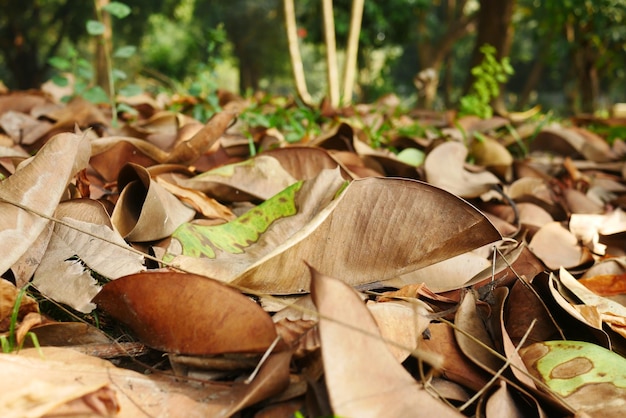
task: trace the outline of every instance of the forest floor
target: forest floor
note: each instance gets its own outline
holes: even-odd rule
[[[124,110],[113,118],[109,109],[77,98],[65,104],[53,91],[17,91],[0,94],[0,272],[0,337],[4,354],[0,354],[0,416],[240,416],[244,417],[339,416],[491,417],[620,416],[626,405],[626,155],[626,119],[582,117],[559,120],[537,110],[486,118],[404,108],[390,95],[376,102],[340,108],[303,108],[288,98],[263,96],[247,99],[220,91],[218,110],[194,97],[152,97],[145,94],[124,100]]]

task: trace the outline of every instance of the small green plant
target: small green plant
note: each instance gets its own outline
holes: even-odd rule
[[[620,125],[613,126],[601,124],[591,124],[586,126],[586,128],[597,134],[601,136],[611,145],[618,139],[626,140],[626,126]]]
[[[514,72],[508,57],[504,57],[500,62],[495,57],[496,50],[493,46],[486,44],[479,48],[484,57],[481,63],[477,66],[472,68],[471,72],[475,79],[468,95],[464,96],[460,99],[459,116],[474,115],[484,118],[490,118],[493,114],[493,109],[490,102],[500,94],[500,84],[505,83]]]
[[[227,33],[222,23],[216,27],[207,29],[207,40],[208,38],[207,50],[208,58],[206,63],[200,65],[194,76],[194,80],[189,87],[188,91],[190,95],[201,99],[200,103],[195,104],[192,110],[192,116],[198,120],[203,121],[208,120],[211,115],[220,110],[219,99],[217,95],[218,84],[217,83],[217,67],[222,63],[223,59],[219,51],[227,43]]]
[[[256,127],[271,128],[275,128],[281,132],[284,136],[286,141],[290,143],[296,143],[304,139],[318,136],[321,132],[320,123],[324,122],[319,110],[310,108],[303,105],[293,106],[286,106],[285,103],[276,98],[272,99],[268,97],[260,102],[251,105],[240,115],[240,119],[244,122],[247,128],[244,132],[248,137],[252,143],[252,136],[248,129]],[[251,144],[251,155],[255,155],[256,151]]]
[[[79,96],[94,103],[109,103],[114,111],[112,112],[113,126],[117,124],[117,112],[122,111],[134,113],[134,109],[122,103],[116,103],[115,97],[116,93],[125,96],[132,96],[141,92],[141,88],[136,85],[130,84],[116,91],[115,85],[117,81],[126,80],[127,76],[125,72],[113,67],[112,58],[127,59],[136,54],[136,47],[131,45],[122,46],[114,51],[112,56],[105,44],[104,53],[109,84],[108,93],[101,87],[94,84],[94,74],[93,65],[87,60],[80,57],[76,48],[70,46],[65,57],[56,56],[49,59],[48,64],[62,73],[51,77],[54,83],[62,87],[69,85],[70,81],[63,73],[70,73],[74,78],[73,96]],[[103,11],[120,20],[130,15],[131,8],[122,2],[112,1],[100,9],[95,1],[94,3],[97,19],[86,21],[86,29],[89,35],[100,38],[100,42],[105,42],[104,36],[106,28],[103,22]],[[68,100],[72,97],[65,97],[64,100]]]
[[[23,341],[19,344],[17,343],[16,334],[16,328],[20,305],[29,285],[25,285],[18,293],[11,313],[11,317],[9,327],[9,332],[8,337],[4,335],[0,336],[0,343],[3,353],[10,353],[14,351],[19,351],[22,347]],[[25,335],[31,339],[33,344],[40,351],[40,346],[36,334],[29,332]]]
[[[62,102],[67,102],[74,96],[79,96],[94,103],[105,103],[109,101],[105,91],[101,87],[93,85],[92,81],[94,77],[93,65],[87,60],[80,57],[77,49],[73,45],[69,45],[65,57],[57,56],[51,57],[47,63],[60,72],[52,77],[51,81],[58,86],[65,87],[70,84],[70,74],[73,81],[73,95],[69,95],[62,98]]]

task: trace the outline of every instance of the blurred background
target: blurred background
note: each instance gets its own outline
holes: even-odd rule
[[[515,72],[504,87],[502,97],[509,109],[522,110],[537,104],[563,115],[582,112],[607,113],[615,102],[626,102],[626,0],[391,0],[381,1],[365,0],[359,50],[355,102],[370,102],[391,92],[416,106],[440,110],[455,107],[472,84],[471,68],[479,64],[482,57],[477,48],[487,43],[495,47],[497,59],[508,57]],[[130,44],[137,48],[113,64],[125,75],[119,84],[133,83],[150,92],[201,94],[220,88],[246,95],[261,90],[278,95],[293,95],[294,89],[286,35],[282,0],[128,0],[132,13],[123,19],[111,19],[113,50]],[[96,16],[97,2],[63,0],[0,0],[0,80],[11,90],[38,88],[58,71],[49,64],[57,57],[90,64],[81,66],[86,76],[96,77],[99,63],[97,43],[100,39],[87,34],[85,23]],[[318,101],[326,90],[325,53],[320,0],[296,0],[295,5],[300,46],[309,90]],[[341,69],[350,21],[351,0],[334,0],[334,12],[339,64]],[[437,86],[428,94],[415,80],[419,74],[434,76]]]

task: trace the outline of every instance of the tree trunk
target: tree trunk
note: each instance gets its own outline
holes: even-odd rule
[[[480,65],[483,58],[480,48],[485,44],[489,44],[496,49],[495,58],[499,60],[509,55],[513,35],[512,16],[517,0],[481,0],[478,15],[478,29],[476,41],[472,56],[470,68]],[[470,74],[464,90],[467,95],[474,81],[474,77]],[[502,98],[503,89],[501,87],[500,92],[500,97],[496,98],[494,107],[503,107]]]
[[[60,45],[66,34],[70,20],[74,17],[75,5],[68,2],[60,4],[50,20],[44,20],[41,2],[30,0],[24,0],[20,2],[10,2],[1,8],[3,15],[0,19],[0,51],[13,79],[11,84],[18,89],[38,88],[43,81],[47,70],[47,60],[56,54]],[[46,41],[56,38],[52,43],[42,41],[42,36],[47,36]],[[54,37],[49,36],[53,33]]]
[[[14,77],[17,89],[27,89],[37,87],[42,81],[42,75],[43,71],[39,65],[38,59],[37,44],[31,45],[24,45],[24,40],[20,33],[16,33],[13,41],[15,46],[15,50],[4,54],[8,66],[11,72]]]
[[[109,2],[109,0],[97,0],[98,13],[105,28],[104,34],[95,37],[96,43],[95,65],[96,73],[96,84],[104,90],[109,97],[113,97],[115,93],[111,84],[108,59],[110,59],[112,44],[112,37],[111,16],[102,10]]]
[[[536,88],[539,83],[545,64],[541,58],[537,58],[534,62],[528,75],[522,91],[519,96],[517,107],[521,109],[527,105],[530,99],[530,95]]]
[[[531,94],[535,89],[541,79],[545,65],[549,58],[551,50],[551,46],[555,36],[555,27],[546,36],[541,39],[538,49],[539,51],[538,55],[531,68],[528,75],[522,91],[519,96],[519,99],[516,106],[521,109],[527,105]]]
[[[244,51],[237,53],[239,64],[239,85],[240,93],[243,94],[250,88],[254,93],[259,90],[260,72],[258,69],[258,63],[256,59]]]
[[[592,46],[585,42],[577,52],[579,65],[578,80],[581,104],[580,104],[582,112],[587,113],[593,113],[596,108],[599,89],[598,73],[596,66],[596,55]]]
[[[477,14],[466,15],[463,11],[465,7],[466,1],[448,0],[446,4],[446,31],[438,40],[430,39],[426,21],[427,15],[431,10],[426,11],[418,16],[416,25],[420,41],[417,47],[421,70],[416,76],[414,81],[418,90],[418,107],[431,108],[435,99],[439,82],[439,74],[444,61],[451,51],[455,43],[474,29],[474,24]]]
[[[452,101],[453,81],[453,74],[452,69],[454,65],[454,57],[451,52],[447,57],[445,63],[445,67],[443,81],[443,98],[446,108],[451,108],[453,105]]]

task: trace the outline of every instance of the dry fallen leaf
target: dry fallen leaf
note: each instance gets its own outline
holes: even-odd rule
[[[92,270],[104,278],[113,279],[145,270],[142,256],[130,251],[131,249],[117,232],[103,225],[98,225],[63,217],[63,224],[55,223],[47,249],[34,275],[33,283],[40,292],[58,302],[66,304],[81,312],[90,313],[96,306],[90,302],[101,288],[91,274]],[[94,235],[100,239],[94,239]]]
[[[299,293],[307,290],[309,277],[304,261],[322,272],[336,276],[353,285],[387,280],[500,239],[500,235],[483,215],[467,203],[444,191],[421,182],[402,179],[369,178],[352,182],[331,202],[341,181],[337,172],[323,172],[316,179],[292,186],[240,218],[227,224],[207,227],[183,225],[174,233],[169,253],[183,255],[173,259],[174,265],[248,288],[275,294]],[[259,219],[256,223],[249,221],[253,216]],[[437,220],[456,219],[454,223]]]
[[[272,344],[277,334],[273,323],[268,314],[252,301],[237,291],[209,278],[195,275],[171,272],[146,272],[123,277],[107,284],[94,299],[95,303],[119,321],[128,325],[138,336],[142,342],[154,348],[167,352],[202,355],[241,352],[263,352]]]
[[[52,216],[72,176],[79,171],[86,167],[89,156],[89,143],[82,134],[63,133],[54,137],[30,160],[22,164],[16,173],[0,183],[0,208],[2,215],[0,219],[0,254],[0,271],[6,271],[18,260],[43,231],[49,220],[14,206],[8,202],[18,203],[48,216]]]
[[[477,197],[491,190],[492,186],[499,184],[500,180],[492,173],[485,171],[477,173],[470,172],[464,168],[464,163],[468,153],[467,149],[462,143],[451,141],[442,144],[438,146],[427,155],[424,165],[427,181],[433,185],[439,187],[459,196],[466,198],[472,198]]]
[[[541,227],[535,234],[529,244],[529,248],[538,258],[542,260],[549,269],[555,270],[562,266],[568,268],[577,266],[584,262],[584,255],[575,236],[566,229],[558,222],[552,222]]]
[[[227,165],[208,171],[188,179],[173,178],[180,186],[201,191],[214,198],[225,201],[266,200],[297,181],[287,172],[277,159],[269,155],[262,154],[252,159]]]
[[[9,354],[0,354],[0,366],[3,371],[3,377],[0,381],[0,414],[4,417],[16,417],[39,416],[76,400],[82,404],[83,408],[73,412],[91,417],[105,406],[103,416],[111,416],[119,410],[119,416],[126,417],[159,416],[178,417],[230,417],[239,409],[266,396],[270,396],[283,388],[287,371],[284,354],[269,361],[257,376],[258,381],[249,385],[211,382],[197,382],[191,384],[176,377],[158,373],[147,375],[113,366],[110,362],[83,354],[71,349],[51,347],[42,347],[40,351],[36,349],[23,349],[19,355]],[[97,396],[84,397],[89,394],[101,388],[109,389]],[[258,385],[267,384],[263,391],[259,391]],[[279,384],[268,384],[274,378]],[[92,410],[96,405],[101,405],[99,410]]]
[[[8,331],[11,320],[11,315],[18,297],[19,289],[6,280],[0,278],[0,333]],[[21,321],[28,313],[38,313],[39,311],[37,302],[34,299],[27,295],[23,295],[18,312],[18,321]]]
[[[374,320],[355,291],[341,281],[313,271],[311,289],[314,302],[320,314],[319,328],[326,384],[333,411],[338,416],[371,417],[407,417],[459,417],[463,415],[433,397],[407,373],[397,359],[393,356],[380,336]]]
[[[469,291],[465,295],[458,308],[455,318],[455,334],[456,340],[462,352],[478,366],[491,373],[496,373],[504,363],[501,359],[494,355],[492,351],[497,351],[493,340],[487,329],[485,322],[487,318],[485,317],[484,312],[479,311],[477,305],[477,301],[473,292]]]
[[[430,338],[422,338],[419,343],[419,348],[428,352],[434,353],[441,356],[443,360],[441,367],[442,376],[451,381],[462,385],[474,391],[478,391],[484,388],[489,381],[490,375],[482,369],[477,366],[462,353],[456,341],[453,328],[449,325],[444,323],[434,323],[429,326]]]
[[[593,307],[596,309],[600,319],[616,332],[626,338],[626,306],[607,298],[597,295],[588,289],[571,275],[567,270],[561,268],[559,274],[559,279],[562,284],[582,301],[585,305]]]
[[[366,305],[376,322],[382,336],[386,340],[395,342],[396,344],[389,344],[388,348],[399,362],[403,362],[417,347],[420,335],[427,329],[430,322],[428,316],[432,310],[427,304],[417,299],[409,300],[404,300],[400,301],[378,302],[368,301]]]
[[[577,411],[585,413],[592,417],[605,418],[622,417],[626,403],[626,377],[623,373],[626,369],[626,360],[621,356],[611,351],[587,342],[569,341],[547,341],[538,343],[521,350],[521,355],[526,365],[533,375],[543,381],[554,392],[560,396]]]
[[[181,224],[194,218],[195,211],[181,202],[162,186],[152,179],[148,171],[144,168],[135,164],[129,163],[120,172],[117,185],[121,191],[119,199],[111,216],[111,221],[123,237],[131,241],[136,241],[140,242],[157,240],[167,237]]]

